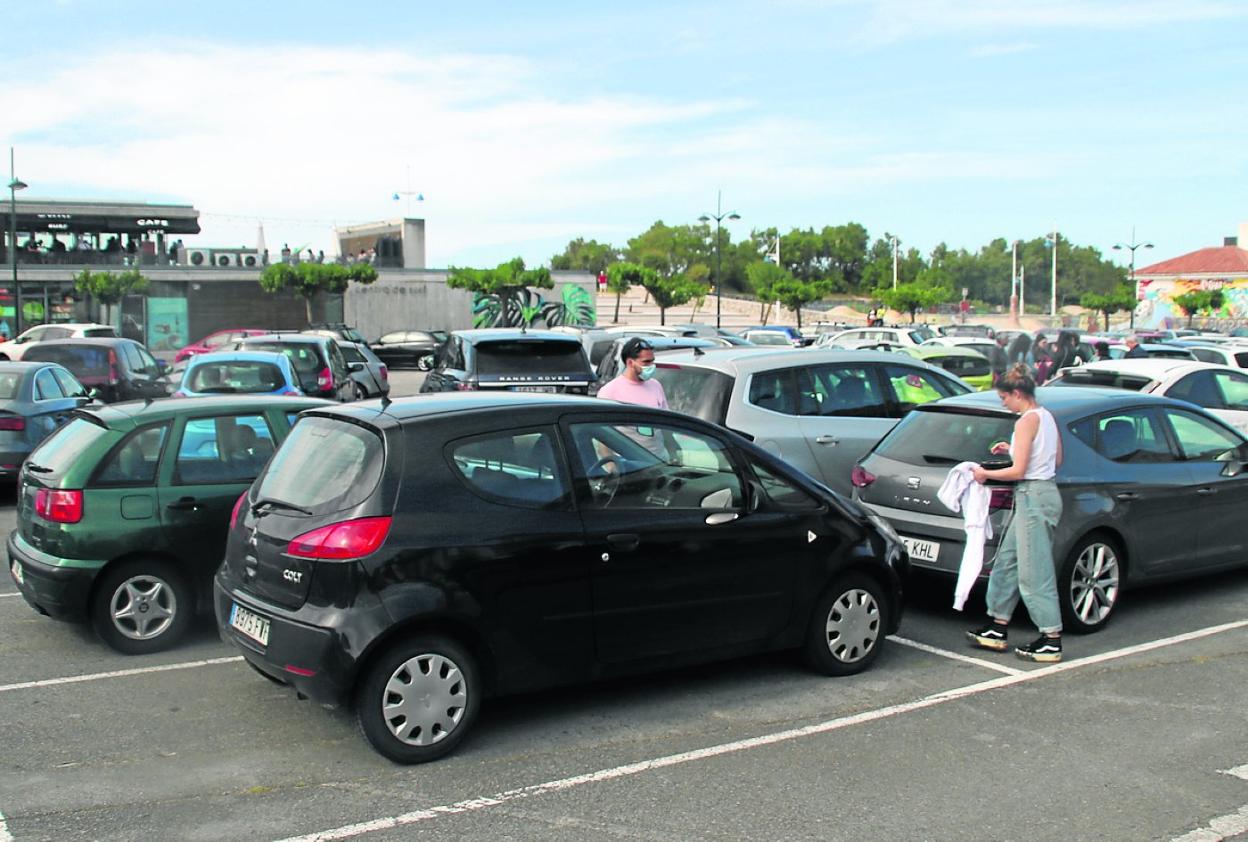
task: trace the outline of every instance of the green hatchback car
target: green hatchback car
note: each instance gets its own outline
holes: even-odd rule
[[[100,636],[120,653],[145,654],[170,647],[184,634],[197,610],[211,610],[212,576],[222,560],[232,509],[294,424],[300,410],[331,404],[316,398],[266,396],[222,396],[125,403],[74,413],[70,421],[33,451],[18,476],[18,525],[7,541],[10,573],[26,601],[39,613],[63,619],[89,619]]]

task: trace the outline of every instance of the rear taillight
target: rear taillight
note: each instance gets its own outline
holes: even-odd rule
[[[990,487],[990,493],[989,510],[992,511],[1004,509],[1012,509],[1014,504],[1014,491],[1013,486],[995,485]]]
[[[457,391],[474,391],[479,389],[478,384],[473,382],[458,382],[455,384]]]
[[[285,553],[299,558],[337,560],[360,558],[375,552],[386,539],[391,525],[392,517],[371,517],[340,522],[319,528],[303,534],[290,541]]]
[[[26,427],[26,423],[24,418],[20,416],[7,416],[0,416],[0,431],[24,431]]]
[[[108,355],[109,373],[109,381],[110,385],[114,385],[118,383],[120,379],[117,368],[118,360],[117,354],[114,350],[110,350]]]
[[[244,492],[238,499],[234,505],[229,524],[230,530],[233,530],[236,524],[244,503],[246,500],[249,492]]]
[[[861,465],[857,465],[852,469],[851,476],[851,482],[854,487],[861,488],[865,488],[875,481],[877,477],[864,469]]]
[[[380,365],[379,370],[380,378],[383,380],[388,380],[388,368],[384,365]]]
[[[330,368],[324,368],[317,374],[317,387],[321,390],[329,390],[333,388],[333,377]]]
[[[78,523],[83,517],[83,492],[79,490],[61,490],[42,488],[37,491],[35,502],[35,511],[37,515],[46,520],[59,523]]]

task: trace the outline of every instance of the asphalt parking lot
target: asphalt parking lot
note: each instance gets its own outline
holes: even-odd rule
[[[901,630],[869,672],[848,679],[829,679],[808,672],[794,655],[759,657],[674,673],[488,702],[474,733],[455,755],[421,767],[397,767],[369,750],[348,712],[318,708],[255,674],[217,637],[210,618],[203,617],[186,646],[158,655],[128,658],[106,648],[85,628],[40,617],[25,604],[6,575],[0,588],[0,840],[168,839],[673,839],[1206,840],[1241,837],[1248,822],[1248,570],[1183,584],[1127,593],[1110,627],[1092,637],[1067,636],[1064,663],[1040,666],[966,647],[961,632],[981,618],[982,594],[975,593],[965,615],[951,611],[951,582],[917,579]],[[7,535],[15,520],[12,490],[0,490],[0,528]],[[419,374],[395,372],[395,393],[414,392]],[[1020,620],[1011,633],[1025,641],[1032,629]]]

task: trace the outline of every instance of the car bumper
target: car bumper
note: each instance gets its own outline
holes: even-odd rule
[[[870,503],[859,500],[860,504],[887,520],[904,540],[923,542],[919,550],[937,549],[933,556],[911,548],[909,555],[911,568],[958,575],[966,543],[966,536],[962,518],[904,510]],[[994,537],[985,542],[984,563],[980,578],[985,578],[990,572],[997,542],[1005,525],[1004,513],[995,513],[991,519]]]
[[[80,619],[86,616],[91,587],[104,562],[98,562],[60,559],[40,551],[28,544],[15,529],[9,536],[7,543],[9,573],[26,602],[38,612],[61,619]]]

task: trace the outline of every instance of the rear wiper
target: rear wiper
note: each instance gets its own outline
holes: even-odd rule
[[[268,510],[276,509],[294,511],[306,515],[313,515],[312,511],[287,502],[273,499],[263,499],[254,503],[253,510],[261,509],[263,507]]]
[[[935,455],[924,455],[922,457],[927,464],[936,465],[953,465],[966,460],[958,460],[950,457]]]
[[[28,462],[26,465],[27,470],[38,473],[50,473],[54,472],[54,469]]]
[[[211,387],[207,387],[197,390],[202,393],[234,393],[238,391],[237,387],[227,386],[215,386]]]

